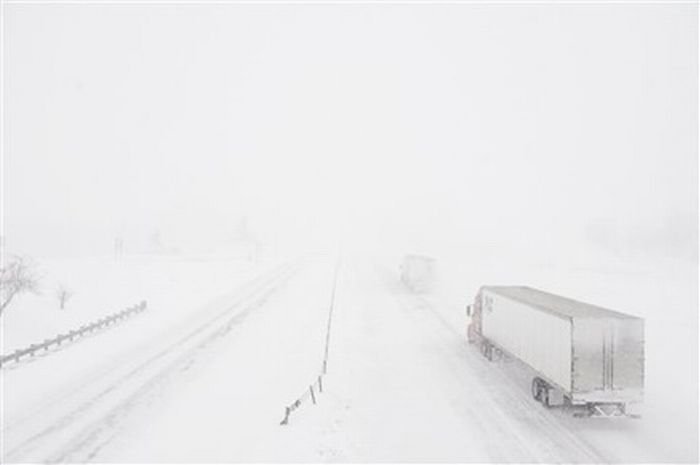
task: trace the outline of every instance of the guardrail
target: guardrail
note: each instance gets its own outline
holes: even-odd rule
[[[285,407],[285,415],[279,425],[287,425],[292,412],[296,410],[306,401],[310,399],[314,405],[318,403],[318,397],[323,391],[323,377],[327,372],[332,320],[335,303],[335,299],[337,283],[338,271],[340,264],[340,259],[335,266],[333,285],[327,323],[325,342],[325,347],[321,370],[319,374],[309,387],[293,402],[288,406]]]
[[[65,344],[69,344],[84,336],[95,332],[117,323],[133,315],[140,313],[146,309],[146,301],[141,301],[140,303],[121,311],[91,323],[82,326],[76,330],[72,330],[65,334],[60,334],[52,339],[47,339],[40,343],[31,345],[23,349],[19,349],[7,355],[0,355],[0,369],[11,362],[18,362],[25,356],[34,357],[38,351],[42,351],[47,352],[53,346],[58,347]]]

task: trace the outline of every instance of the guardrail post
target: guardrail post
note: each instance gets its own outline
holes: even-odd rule
[[[319,375],[318,377],[319,393],[321,393],[323,392],[322,381],[322,375]]]
[[[313,404],[316,404],[316,398],[314,392],[313,386],[310,386],[310,392]]]
[[[285,416],[281,422],[280,421],[280,425],[287,425],[288,423],[289,418],[290,414],[290,407],[285,407]]]

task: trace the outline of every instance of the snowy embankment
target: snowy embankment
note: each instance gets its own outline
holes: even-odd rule
[[[116,261],[113,257],[57,258],[35,259],[36,267],[40,277],[40,291],[38,295],[27,294],[19,296],[3,314],[3,333],[2,352],[6,353],[44,340],[119,311],[145,300],[157,311],[167,312],[174,316],[191,310],[213,294],[229,290],[232,283],[259,265],[243,260],[209,257],[191,257],[143,255],[124,257]],[[56,292],[62,284],[74,294],[61,310]]]

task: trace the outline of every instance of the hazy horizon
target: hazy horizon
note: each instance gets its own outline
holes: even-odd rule
[[[29,5],[13,4],[4,6],[5,122],[3,187],[6,249],[35,255],[111,253],[115,237],[122,237],[131,250],[143,249],[157,231],[166,245],[183,249],[222,243],[235,236],[243,220],[258,240],[298,247],[333,247],[339,243],[366,250],[465,250],[485,245],[559,257],[574,249],[598,250],[604,253],[697,259],[697,5],[528,5],[504,9],[501,5]]]

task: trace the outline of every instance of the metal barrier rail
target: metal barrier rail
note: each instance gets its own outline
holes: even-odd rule
[[[72,330],[65,334],[60,334],[52,339],[47,339],[38,344],[32,344],[27,348],[15,350],[12,354],[0,355],[0,369],[10,362],[19,362],[21,358],[27,356],[34,357],[37,352],[42,350],[48,351],[51,346],[60,346],[67,341],[71,343],[87,334],[98,331],[136,314],[140,313],[146,309],[146,301],[141,301],[140,303],[121,311],[91,323],[82,326],[76,330]]]
[[[318,397],[323,391],[323,377],[327,372],[328,360],[333,312],[334,311],[338,272],[340,264],[340,259],[337,260],[334,274],[333,285],[327,323],[324,353],[321,370],[313,383],[293,402],[288,406],[285,407],[285,415],[279,425],[287,425],[292,412],[298,409],[304,402],[310,399],[314,405],[318,402]]]

